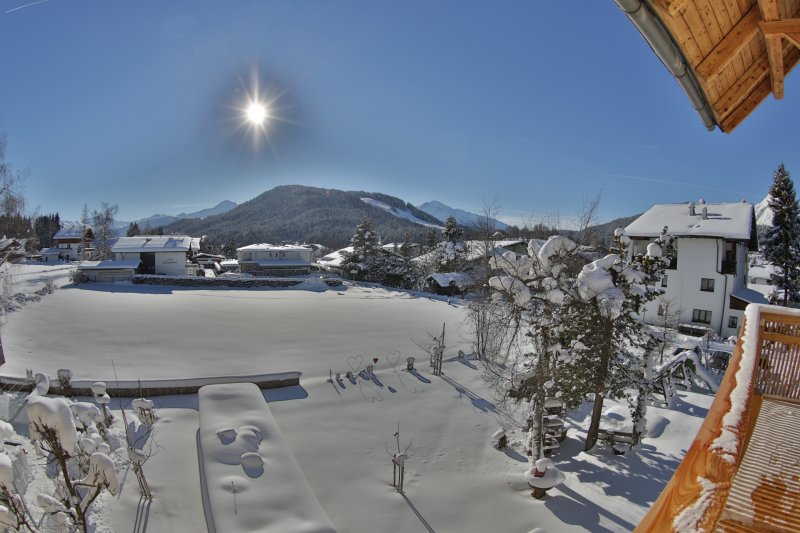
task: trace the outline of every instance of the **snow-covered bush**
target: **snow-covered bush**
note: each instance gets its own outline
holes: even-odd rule
[[[54,508],[55,515],[48,519],[56,530],[70,531],[72,520],[81,531],[88,531],[86,516],[90,505],[105,488],[114,495],[118,492],[119,486],[113,463],[106,453],[95,451],[89,455],[85,476],[77,481],[72,479],[70,466],[77,458],[91,450],[109,450],[108,446],[100,439],[96,428],[91,424],[86,427],[86,437],[80,438],[75,422],[76,413],[81,413],[82,421],[93,422],[97,415],[85,405],[98,409],[90,404],[82,405],[78,402],[75,415],[70,404],[63,398],[52,398],[40,396],[30,396],[26,408],[30,435],[39,448],[50,455],[60,468],[61,476],[56,489],[57,503],[65,509],[63,511],[51,501],[47,499],[40,501],[40,505]]]

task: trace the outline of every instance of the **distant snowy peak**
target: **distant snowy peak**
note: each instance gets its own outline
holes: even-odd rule
[[[419,218],[409,211],[404,209],[397,208],[375,199],[367,197],[362,197],[361,200],[367,204],[381,209],[394,216],[425,226],[435,228],[440,228],[442,227],[423,220]]]
[[[754,206],[757,225],[762,226],[771,226],[773,219],[773,211],[769,206],[769,202],[772,197],[768,194],[765,198]]]
[[[437,201],[431,201],[418,206],[419,209],[443,221],[449,217],[454,216],[458,224],[465,227],[477,227],[481,225],[484,217],[474,213],[451,207]],[[508,225],[495,219],[492,219],[497,230],[504,230],[508,229]]]

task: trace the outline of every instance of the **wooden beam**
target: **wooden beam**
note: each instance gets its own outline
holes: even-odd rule
[[[784,34],[788,41],[796,47],[800,48],[800,32],[796,32],[798,33],[790,33]]]
[[[762,82],[754,88],[750,94],[723,120],[718,123],[721,130],[727,133],[731,133],[771,92],[771,85],[769,80],[764,78]],[[787,75],[800,61],[800,49],[792,47],[788,47],[786,56],[784,58],[784,71]]]
[[[679,14],[685,7],[688,1],[689,0],[654,0],[658,5],[668,12],[670,16],[674,17]]]
[[[778,8],[776,0],[758,0],[758,6],[760,10],[761,14],[763,20],[768,21],[772,21],[779,20],[779,15]]]
[[[789,33],[795,33],[800,32],[800,18],[787,19],[770,21],[759,21],[759,27],[764,35],[779,35]]]
[[[731,30],[711,51],[696,68],[698,75],[707,82],[714,77],[746,46],[758,35],[760,15],[757,6],[753,6]]]
[[[766,46],[770,69],[770,74],[772,90],[775,99],[783,99],[784,95],[784,75],[783,60],[782,37],[779,35],[765,35]]]
[[[721,123],[732,112],[741,105],[752,91],[769,77],[769,66],[768,61],[762,57],[750,66],[747,70],[713,105],[718,123]]]

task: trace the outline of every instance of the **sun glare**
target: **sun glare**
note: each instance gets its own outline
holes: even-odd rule
[[[253,101],[248,106],[246,110],[246,117],[248,122],[255,126],[262,126],[268,117],[267,109],[265,105],[257,101]]]

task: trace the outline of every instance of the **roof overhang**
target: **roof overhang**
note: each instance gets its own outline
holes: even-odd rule
[[[715,125],[728,134],[740,124],[771,92],[777,100],[784,97],[784,78],[800,60],[800,0],[743,0],[736,2],[720,0],[614,0],[643,36],[685,92],[708,129],[713,130]]]

